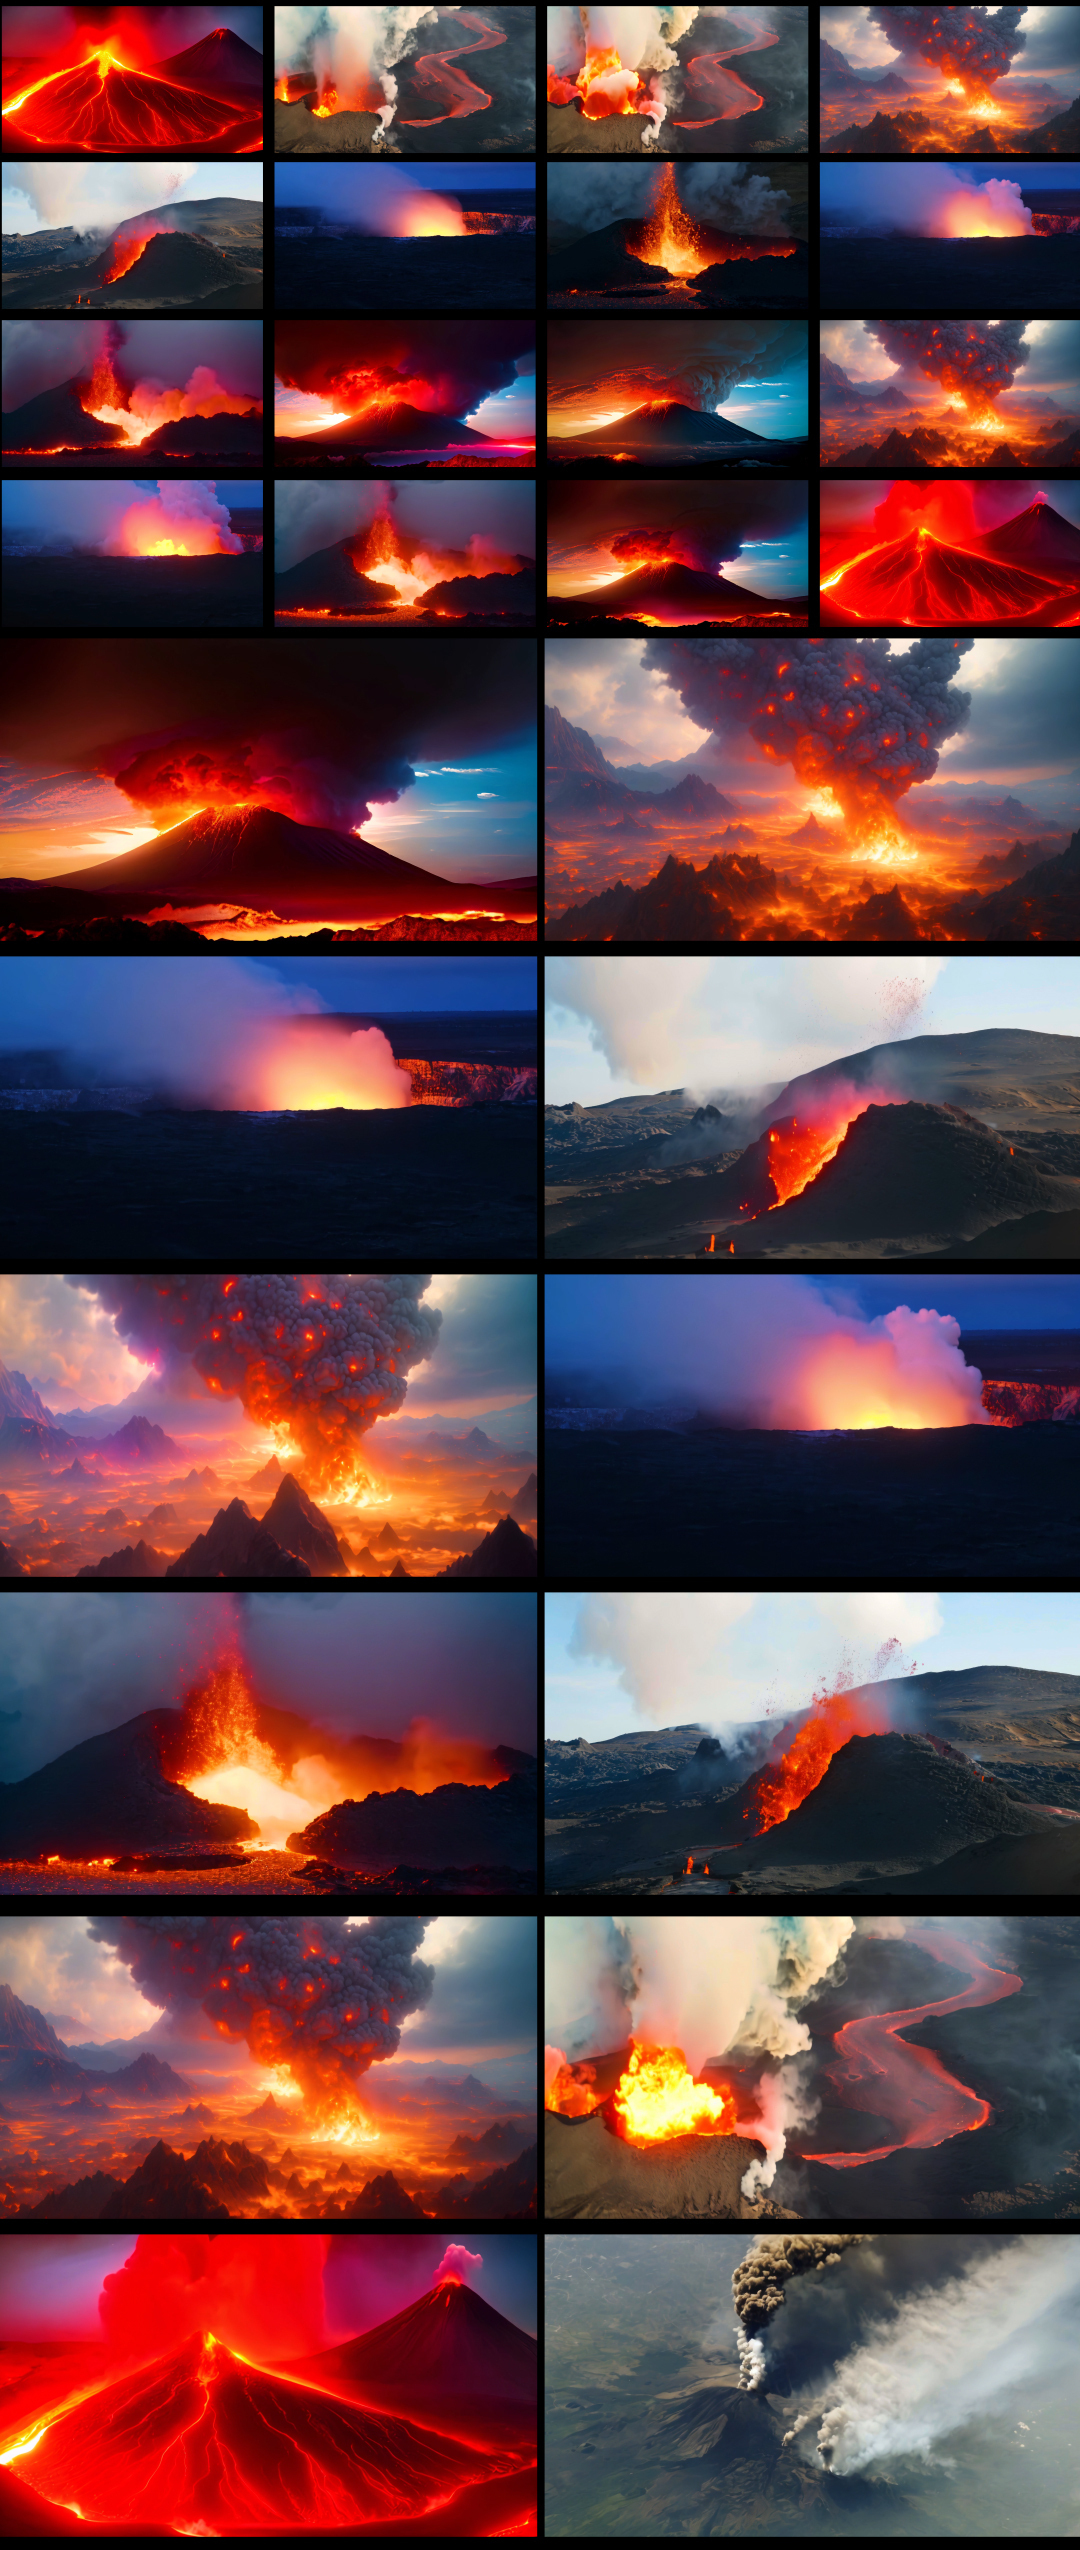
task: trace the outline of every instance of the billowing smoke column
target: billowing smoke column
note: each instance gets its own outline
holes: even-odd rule
[[[791,203],[786,192],[759,169],[737,160],[722,162],[679,162],[677,173],[678,198],[693,219],[736,234],[787,236],[786,219]],[[620,219],[644,220],[654,208],[657,191],[657,169],[630,161],[586,161],[569,165],[551,164],[548,175],[549,212],[579,229],[594,230]],[[709,323],[698,319],[691,323],[707,343],[714,332]],[[728,334],[749,323],[740,317],[722,322]]]
[[[297,1445],[313,1485],[322,1490],[349,1484],[355,1474],[359,1444],[378,1418],[393,1414],[405,1403],[409,1370],[434,1354],[442,1313],[423,1304],[426,1275],[359,1276],[244,1275],[183,1277],[161,1274],[68,1277],[65,1281],[96,1296],[134,1352],[162,1366],[190,1360],[214,1395],[239,1398],[247,1414]]]
[[[195,556],[213,554],[243,554],[243,540],[231,530],[229,509],[219,498],[213,483],[160,481],[156,495],[144,497],[126,511],[122,521],[104,545],[106,554],[133,556]]]
[[[220,2232],[155,2233],[138,2234],[133,2252],[118,2271],[105,2276],[98,2305],[102,2336],[117,2354],[152,2358],[180,2346],[187,2338],[204,2331],[259,2363],[302,2357],[326,2344],[323,2280],[329,2237],[315,2232],[298,2238],[262,2230],[256,2238]]]
[[[841,2363],[829,2386],[833,2396],[822,2417],[817,2437],[819,2461],[839,2476],[856,2473],[881,2460],[906,2455],[930,2456],[940,2439],[984,2414],[999,2425],[1009,2393],[1038,2379],[1044,2398],[1051,2378],[1068,2365],[1075,2351],[1075,2305],[1080,2286],[1080,2252],[1075,2242],[1014,2233],[1004,2247],[987,2252],[986,2234],[973,2242],[970,2262],[943,2283],[926,2282]],[[791,2435],[811,2422],[811,2412],[800,2417]]]
[[[859,2244],[867,2235],[847,2234],[825,2235],[760,2235],[732,2274],[732,2294],[740,2326],[738,2341],[742,2388],[759,2388],[765,2371],[764,2345],[760,2334],[785,2300],[786,2284],[794,2277],[838,2265],[845,2249]]]
[[[680,2049],[693,2075],[730,2051],[765,2054],[782,2066],[809,2049],[812,2040],[798,2009],[833,1965],[856,1926],[850,1917],[746,1917],[727,1927],[721,1956],[716,1953],[715,1925],[705,1919],[672,1920],[670,1916],[557,1918],[549,1922],[545,1968],[545,2083],[549,2104],[560,2072],[580,2059],[612,2049],[630,2033],[642,2045]],[[743,2181],[748,2195],[771,2184],[797,2109],[798,2081],[782,2073],[766,2073],[754,2094],[760,2113],[745,2129],[765,2146],[766,2159],[753,2162]]]
[[[802,321],[738,318],[713,329],[708,323],[674,320],[648,332],[648,355],[644,358],[642,326],[614,319],[588,349],[577,343],[581,333],[574,321],[549,327],[549,396],[552,419],[559,432],[586,429],[599,410],[623,413],[647,403],[676,402],[715,413],[738,384],[763,381],[805,354],[805,329]]]
[[[965,726],[971,695],[951,688],[959,658],[975,641],[955,638],[921,638],[903,655],[893,656],[886,638],[836,643],[802,639],[681,639],[647,640],[643,660],[677,691],[695,724],[721,735],[737,724],[747,728],[769,760],[790,763],[804,784],[830,789],[845,814],[852,843],[870,844],[895,834],[894,804],[913,785],[934,775],[942,742]]]
[[[261,323],[220,318],[211,321],[17,320],[5,322],[3,352],[3,401],[5,413],[68,381],[75,381],[85,413],[118,429],[133,448],[163,425],[191,417],[262,412]]]
[[[913,365],[966,407],[970,416],[978,416],[1011,386],[1017,370],[1027,361],[1030,349],[1024,342],[1028,322],[1021,320],[989,323],[970,320],[914,321],[867,321],[866,331],[898,365]]]
[[[177,1916],[93,1918],[89,1935],[114,1950],[147,2000],[166,2010],[196,2001],[222,2036],[245,2041],[256,2062],[290,2071],[316,2125],[332,2125],[357,2115],[357,2085],[373,2063],[389,2060],[399,2049],[403,2020],[428,2005],[434,1982],[434,1969],[417,1961],[427,1925],[427,1917],[373,1916],[360,1928],[339,1917]]]
[[[1010,70],[1012,58],[1027,42],[1020,28],[1024,7],[1000,7],[992,12],[983,7],[872,6],[868,15],[899,53],[931,62],[947,81],[957,84],[969,105],[985,101],[992,85]]]
[[[375,318],[359,329],[344,323],[284,322],[277,332],[275,350],[278,377],[285,387],[320,396],[352,415],[377,414],[400,403],[450,417],[466,418],[483,400],[517,383],[517,360],[531,354],[535,333],[535,322],[416,321]]]
[[[655,143],[665,116],[680,102],[706,111],[672,117],[679,129],[702,130],[719,121],[737,119],[762,107],[762,97],[726,66],[735,58],[779,43],[765,13],[742,10],[732,22],[743,30],[742,42],[690,57],[684,76],[672,46],[698,21],[724,12],[700,12],[697,7],[555,7],[548,7],[548,101],[557,106],[577,105],[587,121],[605,120],[614,116],[637,115],[647,118],[646,147]]]
[[[467,2283],[483,2266],[482,2253],[470,2253],[463,2245],[450,2243],[432,2278],[433,2289],[445,2285],[459,2285]]]
[[[398,95],[394,68],[409,58],[414,82],[435,111],[428,115],[396,119],[415,128],[463,117],[487,107],[492,100],[460,67],[460,58],[507,42],[506,34],[482,14],[439,0],[439,6],[342,7],[288,7],[275,9],[275,96],[284,100],[300,97],[314,85],[319,95],[313,113],[325,117],[340,111],[363,111],[379,115],[378,142],[394,124]],[[454,42],[436,51],[418,53],[416,31],[423,22],[435,22],[441,15],[459,20],[460,33]]]

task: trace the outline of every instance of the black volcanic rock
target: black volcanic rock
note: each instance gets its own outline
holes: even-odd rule
[[[1051,1833],[1055,1820],[1013,1800],[1004,1785],[974,1770],[966,1757],[941,1742],[923,1736],[890,1734],[851,1738],[833,1757],[819,1784],[792,1814],[739,1854],[739,1867],[800,1866],[854,1863],[860,1872],[870,1862],[906,1859],[928,1864],[984,1840]],[[725,1823],[745,1834],[740,1801],[752,1791],[753,1781],[724,1804]]]
[[[147,1578],[164,1576],[168,1563],[167,1558],[144,1540],[140,1540],[136,1546],[128,1545],[104,1557],[97,1563],[85,1565],[78,1570],[79,1578]]]
[[[1039,456],[1039,467],[1075,467],[1080,461],[1080,427],[1076,427],[1057,444],[1042,450]]]
[[[843,938],[849,941],[917,940],[922,935],[919,926],[898,885],[890,889],[871,894],[855,907]]]
[[[249,271],[239,260],[197,233],[161,230],[150,237],[129,270],[112,285],[103,281],[112,260],[112,247],[103,252],[101,279],[89,297],[92,306],[107,306],[139,298],[158,303],[181,298],[196,303],[202,298],[248,282]]]
[[[767,1236],[773,1247],[800,1240],[911,1239],[921,1235],[970,1238],[986,1227],[1037,1211],[1065,1210],[1077,1200],[1075,1182],[1047,1176],[977,1118],[953,1106],[908,1102],[870,1107],[852,1121],[836,1154],[801,1193],[768,1213]],[[743,1165],[757,1157],[765,1179],[768,1133],[764,1133],[730,1175],[737,1184]]]
[[[1066,852],[1029,870],[1021,878],[996,893],[958,905],[954,910],[966,937],[977,940],[1022,942],[1080,938],[1080,831],[1076,831]]]
[[[677,458],[681,450],[753,442],[767,448],[767,439],[710,410],[694,408],[684,402],[664,401],[647,405],[620,418],[617,423],[588,436],[588,450],[616,452],[632,444],[637,451],[644,449]]]
[[[164,1570],[168,1577],[310,1577],[312,1570],[302,1561],[284,1551],[265,1525],[258,1522],[240,1498],[234,1498],[227,1508],[220,1509],[206,1533],[199,1536],[180,1557]]]
[[[299,823],[273,809],[257,807],[233,813],[207,809],[118,859],[72,872],[54,882],[113,897],[125,891],[160,894],[181,902],[237,901],[261,911],[270,904],[281,918],[340,917],[345,906],[358,917],[391,917],[397,913],[465,909],[482,897],[482,889],[472,882],[452,884],[349,834]]]
[[[535,2139],[519,2155],[476,2185],[469,2186],[446,2209],[455,2220],[534,2220],[537,2213],[537,2145]],[[443,2209],[437,2196],[436,2211]]]
[[[274,578],[275,609],[348,609],[358,612],[379,612],[391,619],[398,599],[388,584],[370,581],[353,563],[353,540],[346,539],[312,552]]]
[[[535,1576],[537,1569],[536,1543],[510,1515],[506,1513],[471,1554],[460,1557],[438,1572],[439,1578],[480,1577],[520,1577]]]
[[[187,2162],[160,2140],[130,2179],[103,2206],[98,2220],[230,2220],[228,2207],[213,2201],[195,2171],[195,2161]]]
[[[85,1740],[22,1781],[0,1788],[0,1856],[10,1858],[49,1853],[77,1856],[113,1856],[125,1850],[141,1850],[258,1836],[256,1827],[242,1810],[205,1803],[166,1777],[161,1766],[163,1744],[179,1731],[180,1713],[164,1710],[144,1713],[107,1732]]]
[[[529,562],[514,572],[495,572],[486,576],[466,575],[447,579],[430,588],[419,600],[419,610],[445,611],[450,614],[481,613],[534,615],[536,606],[535,567]]]
[[[981,554],[1010,565],[1055,571],[1076,570],[1080,565],[1080,528],[1040,497],[1023,510],[991,531],[982,533],[973,544]]]
[[[361,2192],[346,2209],[346,2219],[382,2219],[401,2218],[424,2219],[423,2211],[400,2185],[392,2172],[388,2171],[369,2180]]]
[[[102,2076],[90,2075],[91,2079],[101,2077],[107,2085],[112,2086],[131,2097],[172,2097],[189,2094],[191,2085],[165,2062],[145,2051],[131,2064],[114,2073]]]
[[[79,395],[80,382],[74,379],[43,392],[3,415],[3,449],[5,453],[25,452],[38,455],[70,448],[74,455],[84,449],[123,448],[126,439],[120,427],[105,424],[83,410]],[[89,388],[86,380],[80,386]]]
[[[113,2176],[99,2171],[78,2180],[71,2185],[45,2197],[35,2205],[19,2207],[19,2219],[88,2221],[99,2219],[108,2201],[121,2191],[121,2183]]]
[[[475,446],[480,453],[494,448],[493,438],[479,433],[460,420],[429,412],[401,403],[373,418],[353,418],[336,426],[303,436],[304,449],[355,447],[361,451],[375,450],[438,449],[452,446]]]
[[[586,622],[601,617],[663,614],[665,607],[672,612],[693,610],[699,620],[773,614],[784,605],[760,596],[721,575],[695,569],[678,562],[639,567],[616,584],[586,595],[562,597],[548,606],[559,619]],[[691,783],[686,779],[678,785],[685,790]],[[698,787],[709,786],[699,780]]]
[[[695,938],[722,941],[742,939],[742,922],[768,912],[780,897],[779,877],[756,858],[733,855],[713,858],[700,871],[689,862],[669,856],[655,876],[635,890],[621,884],[570,908],[548,927],[548,937],[555,940],[603,938],[618,942]]]
[[[199,416],[169,422],[158,428],[137,446],[137,455],[140,465],[149,457],[165,457],[235,454],[239,456],[260,456],[262,447],[263,417],[261,408],[253,407],[240,414],[224,412],[209,417]]]
[[[270,1533],[281,1548],[307,1563],[308,1572],[313,1575],[341,1575],[350,1572],[337,1538],[325,1517],[292,1474],[287,1471],[262,1521],[262,1529]]]
[[[584,772],[602,779],[618,779],[602,752],[585,730],[568,722],[556,706],[545,706],[545,764],[548,773],[572,771]]]
[[[340,1868],[379,1874],[399,1862],[434,1869],[468,1862],[505,1864],[529,1869],[536,1863],[536,1767],[530,1774],[517,1773],[490,1789],[458,1783],[445,1783],[422,1797],[404,1788],[388,1793],[372,1793],[361,1802],[346,1800],[325,1811],[300,1832],[289,1835],[288,1849],[312,1854]]]
[[[488,2127],[476,2138],[460,2134],[449,2144],[446,2154],[447,2162],[460,2161],[467,2165],[486,2159],[503,2161],[520,2156],[534,2140],[533,2130],[510,2120],[499,2120]]]

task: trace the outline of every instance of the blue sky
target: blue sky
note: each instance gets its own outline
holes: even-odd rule
[[[796,1074],[907,1034],[953,1035],[994,1027],[1080,1036],[1077,1006],[1077,959],[1069,956],[762,957],[742,954],[734,961],[711,957],[549,957],[546,962],[547,1030],[547,1097],[550,1104],[597,1104],[638,1091],[761,1092],[778,1088]]]
[[[800,359],[762,382],[735,385],[733,391],[719,402],[717,412],[751,430],[772,437],[805,435],[808,428],[808,379],[806,362]]]
[[[1080,1673],[1080,1595],[1073,1593],[866,1592],[821,1594],[548,1594],[545,1605],[545,1735],[562,1740],[579,1735],[593,1742],[627,1731],[699,1723],[724,1728],[806,1705],[819,1678],[834,1676],[845,1660],[856,1681],[922,1672],[959,1671],[986,1664]],[[899,1638],[899,1651],[884,1664],[875,1661],[882,1644]]]
[[[276,204],[320,208],[331,218],[360,210],[375,212],[381,191],[385,197],[397,192],[400,179],[423,192],[448,194],[459,200],[476,192],[535,191],[535,163],[523,161],[450,163],[410,159],[406,162],[362,163],[355,162],[281,161],[274,166]]]
[[[933,1277],[896,1274],[847,1276],[735,1276],[724,1280],[763,1288],[753,1298],[759,1303],[775,1305],[778,1314],[788,1281],[812,1289],[841,1313],[856,1307],[867,1319],[878,1318],[900,1305],[955,1316],[964,1330],[1080,1330],[1080,1275],[954,1275],[945,1270]],[[681,1289],[702,1283],[700,1275],[552,1275],[546,1281],[546,1356],[551,1371],[576,1368],[610,1350],[612,1363],[639,1344],[645,1304],[657,1346],[656,1369],[641,1380],[663,1387],[661,1376],[672,1329],[679,1326],[681,1303],[699,1305],[704,1297]]]
[[[340,1012],[412,1012],[531,1011],[536,1007],[536,960],[523,956],[462,957],[457,954],[431,962],[417,957],[397,955],[389,968],[376,957],[344,957],[340,960],[257,956],[249,960],[293,988],[299,984],[316,990],[327,1007]]]
[[[744,541],[738,560],[724,565],[722,572],[726,580],[739,583],[758,595],[771,597],[791,596],[806,592],[808,585],[808,535],[795,533],[777,542]]]

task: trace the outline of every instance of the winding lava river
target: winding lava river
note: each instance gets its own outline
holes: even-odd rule
[[[934,2051],[906,2043],[899,2032],[926,2019],[993,2003],[1024,1988],[1021,1976],[988,1966],[955,1938],[938,1945],[922,1936],[915,1943],[943,1963],[968,1972],[971,1979],[963,1990],[924,2006],[891,2013],[873,2013],[845,2024],[833,2040],[841,2060],[833,2075],[844,2098],[852,2106],[891,2116],[902,2130],[898,2140],[880,2148],[851,2152],[805,2152],[800,2156],[836,2168],[854,2168],[905,2149],[931,2147],[988,2123],[990,2106],[950,2074]]]

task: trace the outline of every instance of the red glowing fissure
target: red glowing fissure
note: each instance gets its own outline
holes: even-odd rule
[[[414,57],[409,66],[412,83],[434,103],[439,100],[440,112],[426,117],[398,117],[398,121],[412,128],[424,128],[439,122],[467,116],[492,104],[491,96],[480,89],[457,65],[461,54],[489,49],[507,42],[506,35],[473,12],[458,11],[457,26],[477,31],[466,45],[458,41],[447,48]]]
[[[800,2156],[836,2168],[856,2168],[906,2149],[935,2147],[962,2132],[977,2130],[989,2121],[991,2106],[950,2074],[936,2052],[906,2043],[900,2032],[925,2020],[992,2003],[1023,1989],[1023,1979],[1017,1974],[989,1966],[953,1935],[938,1941],[920,1933],[916,1943],[938,1961],[967,1973],[971,1979],[963,1989],[926,2005],[897,2012],[873,2013],[846,2023],[833,2039],[840,2059],[834,2076],[845,2103],[877,2114],[890,2113],[899,2129],[898,2138],[881,2147],[855,2152],[805,2152]]]
[[[10,121],[11,141],[88,152],[167,149],[227,142],[233,150],[247,151],[261,146],[261,112],[246,101],[231,103],[156,71],[153,67],[137,68],[116,58],[116,39],[92,47],[84,57],[40,78],[14,96],[3,108],[5,122]]]
[[[699,130],[718,120],[732,120],[761,109],[764,99],[724,66],[739,55],[779,43],[779,36],[762,21],[750,21],[754,32],[741,44],[722,52],[692,58],[688,66],[688,79],[691,96],[697,103],[713,106],[713,114],[695,118],[677,117],[672,119],[678,129]]]

